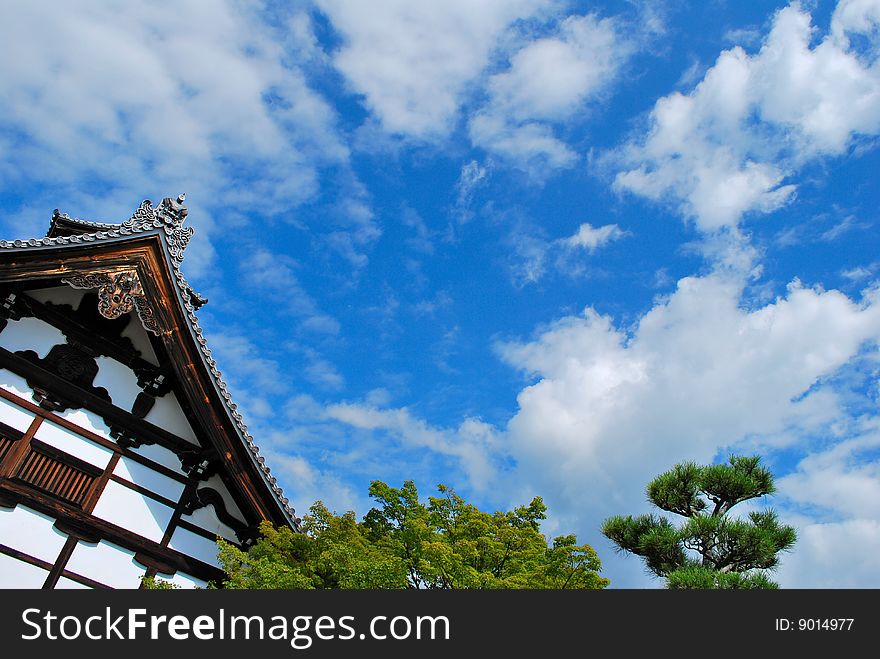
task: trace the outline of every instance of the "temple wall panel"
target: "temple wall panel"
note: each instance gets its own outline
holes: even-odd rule
[[[28,555],[51,563],[55,561],[68,536],[57,531],[53,526],[55,520],[51,517],[44,515],[21,504],[11,510],[0,507],[0,543]]]
[[[165,505],[116,482],[109,481],[93,512],[95,516],[124,528],[156,542],[161,541],[173,513],[172,509]]]
[[[53,346],[66,343],[66,338],[60,330],[41,320],[33,317],[26,317],[16,321],[10,321],[0,334],[0,346],[11,352],[30,350],[35,352],[41,358],[45,358]]]
[[[114,452],[46,419],[37,430],[35,438],[66,453],[98,467],[102,470],[107,466]]]
[[[114,405],[130,412],[137,396],[141,391],[137,384],[137,377],[131,369],[116,360],[109,357],[100,357],[96,359],[99,369],[92,386],[105,388],[110,396]]]
[[[210,504],[196,510],[190,515],[183,515],[182,519],[195,525],[215,535],[218,535],[234,543],[239,542],[234,530],[222,522],[218,517],[213,505]]]
[[[117,476],[151,491],[170,500],[178,501],[185,488],[184,484],[157,472],[150,468],[125,457],[121,457],[114,469],[113,473]]]
[[[22,432],[26,432],[34,419],[34,415],[18,406],[9,402],[4,399],[0,399],[0,421]]]
[[[55,412],[56,415],[88,431],[106,439],[113,441],[112,437],[110,433],[110,429],[99,415],[84,409],[75,409],[62,412]]]
[[[32,395],[32,390],[27,384],[26,380],[22,377],[5,369],[0,369],[0,387],[25,399],[30,400]]]
[[[80,289],[76,289],[67,285],[63,286],[39,289],[32,289],[27,291],[27,295],[43,303],[49,302],[58,305],[63,304],[71,307],[76,310],[87,291]]]
[[[140,587],[140,577],[145,574],[146,568],[134,560],[135,553],[112,543],[102,541],[96,544],[90,544],[82,542],[77,544],[67,564],[67,570],[114,588],[125,588],[130,589]]]
[[[154,444],[152,445],[145,445],[135,448],[131,448],[132,452],[149,459],[181,475],[186,475],[182,468],[180,460],[176,454],[170,450],[158,445]]]
[[[227,512],[233,517],[244,523],[247,523],[244,516],[235,502],[231,494],[219,475],[215,475],[205,481],[204,485],[213,489],[220,494],[223,499]]]
[[[131,320],[121,334],[122,337],[127,338],[131,341],[134,347],[140,354],[142,358],[155,366],[159,366],[159,361],[151,345],[149,336],[135,313],[131,313]]]
[[[220,566],[217,556],[218,550],[217,544],[212,540],[208,539],[182,528],[177,528],[174,532],[168,546],[211,565]]]
[[[172,433],[193,444],[198,445],[199,443],[173,391],[157,399],[154,406],[146,416],[145,420],[159,427]]]
[[[38,589],[42,587],[48,575],[47,571],[41,568],[19,560],[10,556],[0,553],[0,588],[7,589],[19,588],[24,589]]]

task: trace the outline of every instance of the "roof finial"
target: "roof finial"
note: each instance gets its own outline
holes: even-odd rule
[[[185,200],[186,195],[185,193],[181,193],[177,198],[177,202],[180,204],[183,204]]]

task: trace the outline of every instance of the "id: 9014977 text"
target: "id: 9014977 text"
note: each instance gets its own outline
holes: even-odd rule
[[[775,621],[775,631],[850,631],[854,623],[854,618],[800,618],[796,619],[778,618]]]

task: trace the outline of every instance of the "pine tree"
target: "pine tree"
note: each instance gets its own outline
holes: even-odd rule
[[[771,510],[749,512],[747,518],[730,517],[731,508],[743,502],[772,493],[776,490],[771,473],[760,465],[760,457],[731,456],[726,464],[700,466],[690,462],[679,464],[652,480],[646,488],[649,501],[659,508],[686,518],[682,526],[677,527],[665,517],[649,514],[634,517],[613,516],[603,522],[602,533],[622,550],[641,556],[652,573],[666,579],[667,588],[685,589],[758,588],[779,588],[763,571],[775,569],[779,561],[779,552],[790,549],[797,539],[793,527],[780,525],[777,515]]]

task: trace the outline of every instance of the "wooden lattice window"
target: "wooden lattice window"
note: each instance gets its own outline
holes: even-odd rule
[[[0,461],[2,461],[8,451],[13,445],[13,441],[9,438],[2,434],[0,434]]]
[[[14,444],[22,437],[22,433],[0,422],[0,464]]]
[[[86,499],[92,485],[101,473],[100,469],[37,440],[32,440],[26,454],[19,465],[14,476],[18,480],[28,483],[34,487],[74,505],[81,506]]]

